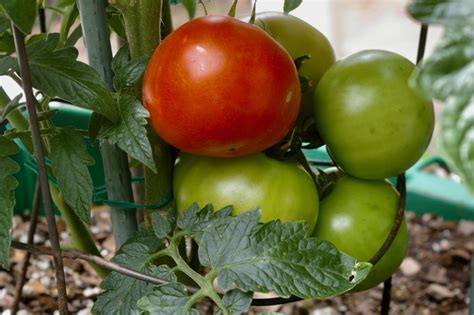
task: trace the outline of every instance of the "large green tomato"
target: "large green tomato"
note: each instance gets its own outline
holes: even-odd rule
[[[216,210],[229,205],[233,205],[233,214],[237,215],[257,207],[261,209],[261,222],[279,219],[283,222],[296,221],[305,221],[308,225],[309,233],[313,230],[317,220],[319,203],[317,189],[310,175],[293,162],[282,162],[268,157],[261,153],[235,158],[218,158],[195,156],[181,153],[174,170],[174,195],[179,211],[183,211],[195,201],[201,207],[211,202]]]
[[[315,117],[319,134],[325,142],[335,162],[347,173],[360,178],[371,179],[382,179],[402,173],[415,163],[425,151],[430,141],[434,125],[434,114],[432,102],[425,99],[409,87],[408,81],[415,66],[404,57],[387,51],[367,50],[352,55],[338,62],[326,72],[317,87],[314,97]]]
[[[314,90],[320,79],[323,75],[335,62],[335,55],[332,46],[325,36],[315,28],[301,19],[287,14],[276,12],[264,12],[256,15],[255,24],[260,27],[276,40],[289,52],[293,59],[308,55],[310,59],[305,60],[298,71],[299,75],[309,80],[309,85],[307,89],[303,91],[300,110],[298,118],[300,122],[313,114],[313,106],[312,101]]]
[[[369,261],[379,249],[389,234],[395,219],[399,201],[399,194],[387,180],[366,180],[355,178],[345,174],[339,174],[330,194],[321,201],[318,221],[313,235],[321,239],[330,241],[341,251],[351,255],[359,261]],[[362,291],[373,287],[386,280],[396,271],[406,255],[408,243],[408,236],[406,220],[404,219],[396,237],[386,253],[372,269],[367,278],[355,288],[355,291]]]

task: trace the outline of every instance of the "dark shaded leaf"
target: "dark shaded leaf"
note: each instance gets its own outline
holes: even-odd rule
[[[114,81],[114,88],[119,92],[129,89],[134,88],[136,84],[143,74],[147,65],[149,58],[142,58],[130,60],[130,56],[128,48],[128,45],[123,45],[120,49],[114,58],[112,62],[112,67],[114,74],[113,83]]]
[[[151,146],[147,136],[147,131],[145,127],[147,123],[147,119],[149,115],[148,111],[143,106],[139,100],[134,96],[123,95],[119,99],[119,111],[120,119],[118,124],[114,124],[105,122],[104,126],[99,133],[99,137],[104,138],[117,145],[135,159],[139,161],[156,173],[156,167],[153,159]]]
[[[19,183],[13,175],[20,170],[20,166],[12,159],[8,157],[0,156],[0,265],[7,270],[9,269],[9,254],[11,239],[10,230],[12,226],[13,210],[16,202],[15,195],[15,190]]]
[[[155,234],[159,239],[163,239],[164,238],[168,235],[171,230],[171,226],[169,221],[163,217],[156,211],[152,213],[152,223]]]
[[[244,292],[238,289],[234,289],[225,293],[223,300],[224,305],[228,308],[232,315],[238,315],[247,313],[252,301],[253,296],[253,292]],[[214,311],[214,314],[218,315],[222,314],[222,310]]]
[[[284,13],[288,13],[292,11],[298,7],[302,2],[302,0],[285,0],[284,3],[284,7],[283,9]]]
[[[36,5],[36,1],[32,0],[1,0],[0,4],[3,8],[6,14],[15,24],[23,33],[28,34],[31,32],[33,25],[35,21],[37,9]]]
[[[19,151],[18,145],[15,142],[15,141],[9,139],[3,136],[0,136],[0,156],[9,156],[17,154]]]
[[[177,282],[154,287],[153,291],[140,299],[137,304],[138,308],[143,311],[142,314],[183,315],[199,315],[198,311],[194,309],[187,309],[186,305],[190,298],[191,297],[187,294],[186,287],[182,284]]]
[[[100,286],[106,291],[100,294],[92,309],[93,314],[102,314],[106,315],[113,314],[121,314],[125,315],[138,314],[137,301],[148,293],[152,291],[154,285],[116,272],[111,272],[104,280]],[[152,248],[140,242],[132,242],[132,240],[122,246],[119,253],[111,260],[121,265],[140,272],[155,276],[159,278],[173,282],[176,281],[176,277],[169,267],[163,265],[159,266],[154,265],[150,260],[150,256],[157,248]],[[143,236],[134,239],[142,241]]]
[[[209,204],[200,210],[197,204],[192,204],[189,208],[185,210],[182,214],[178,216],[177,223],[178,227],[185,232],[199,243],[202,235],[206,229],[212,224],[216,224],[223,220],[230,217],[232,210],[231,206],[224,208],[217,212],[214,212],[212,205]]]
[[[65,201],[73,210],[84,223],[91,224],[91,207],[93,192],[92,179],[87,166],[93,165],[95,161],[88,151],[81,135],[72,129],[62,129],[59,133],[51,138],[51,148],[50,157],[52,164],[52,170]]]

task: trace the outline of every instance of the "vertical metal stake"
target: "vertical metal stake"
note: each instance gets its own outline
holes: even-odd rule
[[[390,277],[384,282],[383,287],[383,293],[381,307],[380,315],[387,315],[389,314],[391,298],[392,278],[393,277]]]

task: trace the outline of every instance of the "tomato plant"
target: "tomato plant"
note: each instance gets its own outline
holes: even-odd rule
[[[258,152],[271,146],[283,138],[295,122],[299,110],[300,90],[296,69],[290,55],[274,40],[267,34],[256,26],[225,16],[206,16],[192,20],[179,28],[167,37],[154,53],[147,67],[143,82],[143,101],[150,114],[150,123],[157,133],[169,143],[184,151],[200,155],[217,156],[238,156]]]
[[[316,89],[314,99],[315,119],[320,136],[325,141],[334,160],[342,169],[353,176],[369,179],[382,179],[402,173],[418,160],[425,151],[430,141],[434,125],[434,114],[432,102],[422,97],[409,87],[408,80],[414,69],[414,65],[403,57],[387,51],[367,50],[352,55],[338,62],[324,75]]]
[[[302,123],[306,118],[313,116],[313,93],[320,79],[323,75],[335,62],[335,55],[332,46],[326,37],[318,30],[304,21],[292,15],[276,12],[264,12],[256,15],[255,20],[255,24],[264,30],[276,40],[289,52],[293,59],[307,56],[309,59],[304,60],[298,70],[298,74],[305,79],[305,85],[303,89],[301,104],[298,120]]]
[[[354,257],[360,261],[369,261],[379,249],[389,234],[394,223],[399,201],[399,194],[387,180],[363,180],[339,172],[332,189],[328,196],[321,201],[318,221],[313,235],[324,240],[330,241],[340,250]],[[355,288],[355,291],[365,290],[373,287],[390,277],[398,268],[406,254],[408,243],[408,234],[405,218],[392,244],[378,263],[374,265],[367,278]]]
[[[296,163],[291,161],[282,162],[268,157],[261,153],[230,159],[192,156],[187,154],[181,154],[174,173],[174,194],[178,209],[182,211],[196,201],[201,207],[211,202],[217,210],[228,205],[233,205],[233,214],[237,215],[256,207],[261,208],[261,221],[266,222],[272,220],[279,219],[283,222],[296,221],[306,221],[310,232],[314,229],[318,214],[318,195],[316,187],[310,175],[300,168]]]

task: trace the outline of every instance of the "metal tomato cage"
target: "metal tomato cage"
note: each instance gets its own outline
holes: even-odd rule
[[[19,308],[19,304],[22,297],[22,289],[25,283],[30,258],[32,253],[52,255],[54,259],[58,293],[58,306],[61,314],[67,314],[67,300],[64,271],[54,215],[54,210],[49,193],[49,185],[44,162],[44,155],[41,149],[39,125],[35,105],[35,101],[32,91],[31,77],[28,68],[23,34],[13,26],[13,31],[15,38],[18,57],[29,116],[38,170],[31,210],[27,244],[12,242],[13,247],[21,248],[27,251],[20,268],[21,272],[16,285],[16,294],[12,314],[16,314]],[[374,265],[381,259],[392,243],[398,231],[404,216],[406,197],[406,187],[405,174],[400,174],[397,178],[397,189],[400,194],[399,205],[394,223],[390,232],[383,244],[369,261]],[[52,249],[38,249],[33,246],[33,240],[36,228],[40,206],[40,199],[42,199],[47,220]],[[301,300],[298,296],[288,298],[255,298],[251,303],[255,306],[268,306],[295,302]],[[380,314],[384,315],[389,314],[392,282],[390,277],[384,283]],[[417,55],[417,64],[421,61],[424,55],[428,29],[428,25],[421,25]],[[79,258],[89,261],[100,263],[87,255],[83,255],[79,252],[74,253],[70,252],[68,257],[63,252],[63,256],[71,258]],[[45,13],[40,7],[39,12],[41,32],[46,32]],[[152,277],[147,278],[146,275],[142,275],[142,280],[158,284],[157,279]],[[115,271],[126,273],[123,268],[115,267]],[[311,161],[317,163],[327,165],[327,161]],[[107,27],[107,25],[97,25],[97,27]]]

